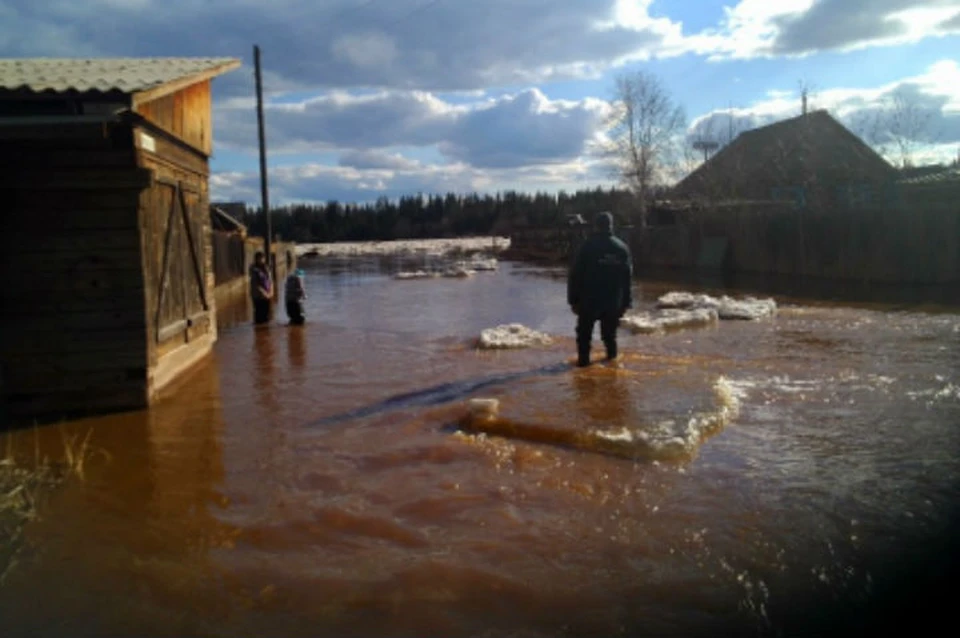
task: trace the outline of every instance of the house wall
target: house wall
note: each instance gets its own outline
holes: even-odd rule
[[[149,174],[136,166],[128,130],[118,125],[75,125],[0,127],[0,191],[4,226],[0,238],[0,258],[5,283],[0,288],[0,388],[7,413],[14,417],[58,417],[69,414],[143,407],[146,403],[146,359],[140,243],[137,209],[139,193],[149,182]]]

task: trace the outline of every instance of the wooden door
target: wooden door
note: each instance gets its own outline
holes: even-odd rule
[[[156,342],[161,343],[179,334],[188,332],[188,328],[207,316],[210,307],[206,287],[206,266],[200,192],[186,182],[160,179],[157,183],[158,193],[156,215],[161,221],[156,237],[163,242],[158,246],[160,259],[156,292],[155,314]]]

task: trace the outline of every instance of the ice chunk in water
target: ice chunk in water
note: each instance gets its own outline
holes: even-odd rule
[[[402,271],[395,274],[394,278],[400,280],[411,280],[433,278],[435,274],[422,270],[416,271]]]
[[[481,333],[478,344],[481,349],[510,349],[527,348],[542,345],[548,345],[552,343],[552,338],[547,334],[536,331],[521,324],[514,323],[501,325],[494,328],[485,329]]]
[[[707,412],[695,413],[685,419],[669,420],[639,428],[597,429],[584,429],[546,423],[526,423],[514,421],[499,414],[499,401],[492,399],[476,399],[470,401],[466,417],[460,421],[463,429],[470,433],[491,435],[537,443],[547,443],[587,451],[599,452],[631,459],[644,458],[654,460],[680,459],[689,458],[705,439],[719,431],[739,414],[740,402],[734,389],[725,378],[719,377],[712,388],[717,401],[716,408]]]
[[[476,271],[496,271],[498,268],[498,262],[496,258],[483,259],[474,257],[475,258],[467,264],[469,268]]]
[[[360,242],[316,243],[298,244],[296,250],[298,256],[308,254],[316,256],[352,256],[403,255],[429,254],[441,256],[465,251],[470,252],[490,252],[497,253],[510,247],[511,241],[508,237],[475,237],[471,238],[380,241]]]
[[[474,273],[474,271],[463,266],[453,266],[443,270],[441,274],[443,277],[450,278],[470,278]]]
[[[685,310],[712,309],[716,311],[720,319],[725,320],[735,319],[754,320],[776,314],[777,305],[772,298],[761,299],[750,297],[738,300],[725,295],[719,299],[703,294],[694,294],[686,292],[670,292],[660,297],[657,302],[657,307],[661,309],[681,309]]]
[[[691,310],[667,309],[658,314],[648,313],[641,313],[625,316],[620,320],[620,325],[638,334],[650,334],[672,329],[677,329],[709,325],[715,323],[718,318],[718,312],[712,308],[698,308]]]
[[[732,319],[751,320],[755,320],[774,315],[777,307],[775,302],[772,298],[764,299],[757,299],[752,297],[748,297],[742,300],[736,300],[725,296],[720,300],[720,304],[717,310],[720,318],[726,320]]]
[[[720,305],[718,300],[705,294],[694,294],[686,292],[670,292],[661,296],[657,302],[657,307],[663,309],[682,309],[705,308],[716,308]]]

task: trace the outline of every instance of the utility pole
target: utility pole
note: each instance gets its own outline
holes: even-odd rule
[[[255,74],[258,124],[261,193],[261,202],[263,214],[265,218],[265,253],[267,264],[276,287],[276,265],[272,255],[271,245],[272,241],[272,233],[268,192],[267,168],[262,89],[260,50],[259,46],[254,45]]]

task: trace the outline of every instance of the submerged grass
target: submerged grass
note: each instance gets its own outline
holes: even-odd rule
[[[51,461],[47,456],[41,456],[38,430],[34,428],[34,441],[32,457],[14,454],[12,435],[7,434],[3,454],[0,458],[0,586],[16,563],[18,555],[23,546],[23,531],[28,522],[39,518],[42,501],[68,478],[72,476],[84,481],[86,463],[93,453],[90,443],[91,430],[82,438],[75,434],[68,437],[61,428],[62,452],[62,461]]]

